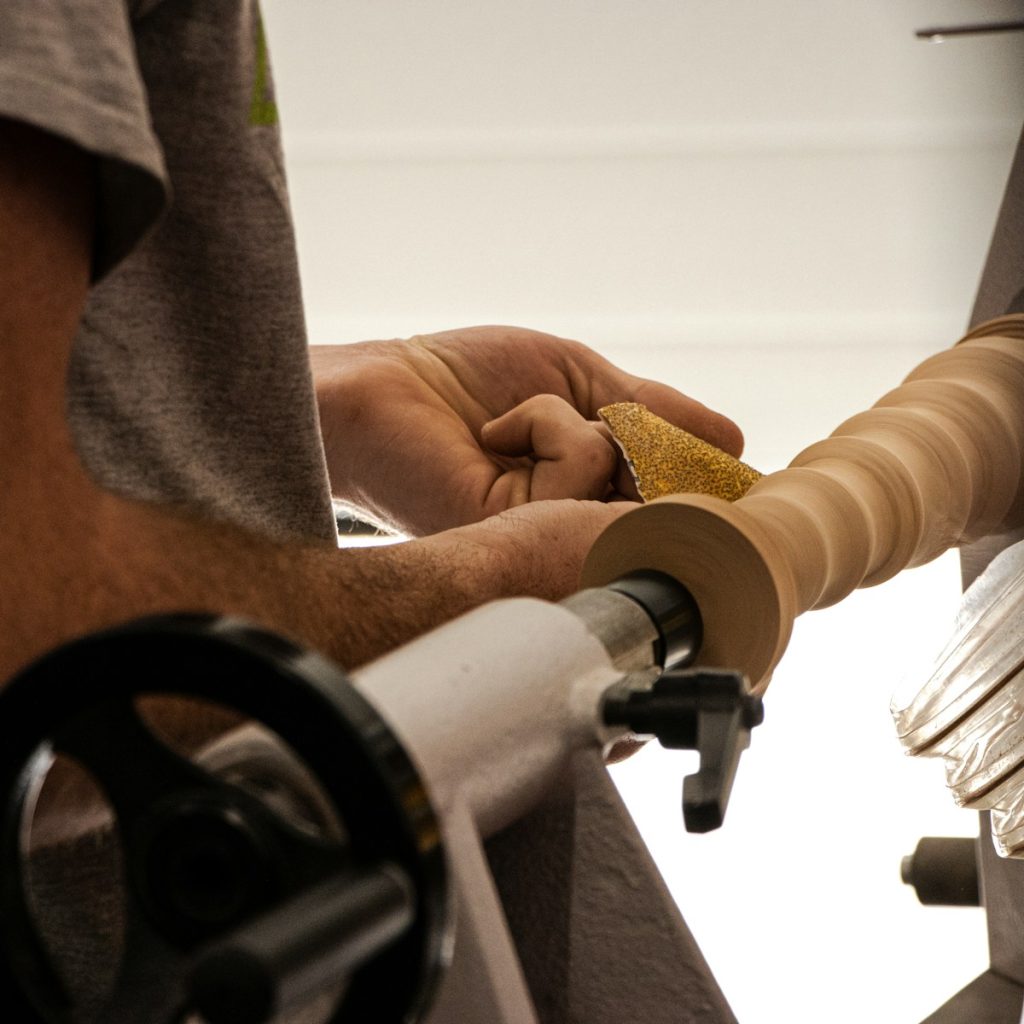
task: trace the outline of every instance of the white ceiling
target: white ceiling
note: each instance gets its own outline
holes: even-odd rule
[[[295,132],[380,132],[495,128],[736,125],[818,122],[850,124],[1014,119],[1021,110],[1019,46],[1010,36],[979,38],[936,48],[912,39],[914,29],[936,24],[1005,18],[1021,13],[1021,5],[1003,0],[716,0],[433,0],[263,0],[291,130]]]

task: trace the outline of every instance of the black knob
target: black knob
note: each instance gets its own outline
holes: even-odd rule
[[[946,837],[924,837],[918,843],[913,854],[904,857],[901,864],[901,880],[914,888],[920,902],[926,905],[953,906],[980,906],[980,897],[977,860],[977,839]]]

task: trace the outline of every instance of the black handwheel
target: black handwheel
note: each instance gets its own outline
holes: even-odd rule
[[[416,1020],[429,1001],[439,974],[446,931],[445,871],[438,824],[414,767],[386,724],[331,662],[238,620],[191,614],[150,619],[70,643],[36,662],[0,692],[0,1004],[15,1022],[174,1022],[197,1008],[211,1023],[264,1021],[290,1002],[335,992],[331,1022]],[[99,1007],[83,1017],[54,965],[28,895],[26,836],[34,798],[55,753],[72,759],[89,773],[112,811],[123,864],[123,948],[116,982]],[[241,713],[288,746],[317,781],[341,827],[332,837],[305,830],[245,788],[212,773],[159,740],[139,712],[139,698],[168,696],[198,699]]]

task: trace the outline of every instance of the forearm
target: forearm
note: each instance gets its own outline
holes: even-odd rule
[[[493,596],[518,589],[512,560],[468,529],[398,546],[341,550],[320,546],[279,545],[230,527],[198,521],[168,510],[130,501],[100,491],[87,482],[73,489],[66,486],[72,471],[57,477],[66,485],[39,497],[6,502],[5,528],[0,550],[5,572],[0,588],[0,615],[7,634],[0,657],[0,679],[6,679],[25,662],[66,639],[142,615],[187,610],[237,614],[284,633],[350,668]]]

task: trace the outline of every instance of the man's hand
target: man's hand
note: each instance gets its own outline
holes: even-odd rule
[[[489,576],[487,583],[493,597],[528,595],[554,601],[561,600],[577,590],[582,563],[600,534],[616,519],[637,506],[625,501],[610,503],[597,501],[541,500],[521,505],[479,522],[423,538],[412,545],[437,552],[438,558],[454,566],[461,562],[478,571],[480,566],[486,566]],[[482,553],[475,559],[467,559],[467,546],[477,547]],[[475,584],[468,577],[460,585],[467,590]],[[370,550],[387,551],[387,547]]]
[[[627,483],[616,449],[595,423],[597,409],[612,402],[638,401],[665,419],[738,456],[743,438],[736,424],[668,386],[627,374],[582,344],[521,328],[479,327],[397,341],[310,348],[333,492],[381,523],[416,537],[472,522],[534,500],[564,498],[605,500],[636,496]]]

